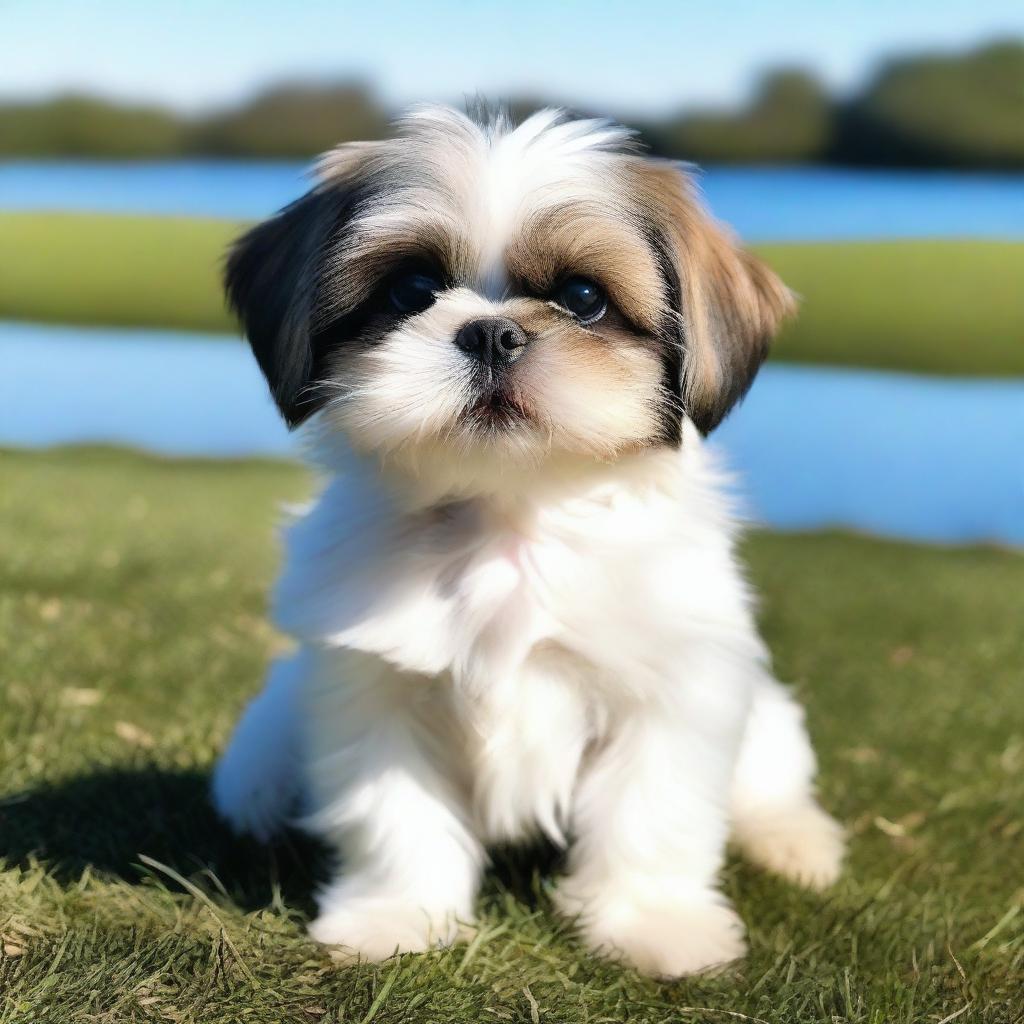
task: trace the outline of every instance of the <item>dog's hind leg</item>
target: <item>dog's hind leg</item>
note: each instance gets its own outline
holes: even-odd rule
[[[249,833],[265,843],[284,826],[296,808],[300,786],[299,741],[300,723],[299,714],[300,690],[307,668],[308,654],[300,651],[291,657],[277,661],[272,667],[263,691],[249,703],[234,731],[228,747],[215,768],[212,786],[213,803],[221,816],[239,833]]]
[[[821,889],[833,883],[838,876],[844,852],[842,827],[820,807],[813,792],[816,761],[806,729],[803,710],[786,688],[766,675],[756,687],[734,776],[731,804],[733,838],[741,851],[755,864],[809,888]]]

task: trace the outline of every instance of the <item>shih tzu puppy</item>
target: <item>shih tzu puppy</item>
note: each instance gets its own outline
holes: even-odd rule
[[[324,487],[287,529],[285,566],[274,599],[275,622],[297,642],[245,713],[214,776],[215,805],[232,826],[263,838],[296,819],[339,852],[337,876],[322,892],[311,935],[347,955],[373,960],[454,942],[470,923],[488,845],[543,834],[568,847],[568,868],[555,897],[590,947],[654,974],[673,977],[727,962],[744,953],[743,924],[716,884],[729,837],[753,862],[807,886],[823,887],[836,877],[844,848],[839,827],[814,801],[815,762],[798,705],[773,677],[734,550],[735,533],[720,479],[702,441],[747,390],[793,297],[780,281],[709,217],[680,165],[645,157],[622,127],[543,110],[519,125],[430,107],[405,118],[392,140],[342,145],[321,159],[312,191],[235,243],[227,266],[227,289],[285,421],[303,429]]]

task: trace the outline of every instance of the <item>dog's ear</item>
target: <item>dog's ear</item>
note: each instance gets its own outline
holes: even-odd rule
[[[300,424],[324,402],[315,390],[312,321],[320,284],[321,268],[329,243],[341,228],[349,207],[348,195],[342,190],[319,187],[241,236],[231,247],[226,266],[225,283],[229,304],[238,315],[279,410],[290,428]]]
[[[704,435],[714,429],[748,390],[783,320],[797,309],[794,295],[768,267],[741,246],[705,211],[681,166],[664,161],[644,160],[640,173],[640,196],[655,227],[670,277],[669,301],[682,349],[679,392],[686,413]]]
[[[316,189],[241,236],[232,246],[226,263],[225,284],[229,304],[239,317],[277,405],[290,427],[300,423],[317,408],[316,396],[310,393],[314,361],[310,326],[320,278],[320,269],[327,245],[343,219],[346,206],[343,193],[328,189]]]
[[[345,144],[323,157],[318,167],[319,184],[309,193],[241,236],[231,247],[226,263],[225,287],[230,307],[237,313],[277,405],[290,428],[298,425],[325,403],[325,395],[316,388],[322,353],[317,352],[314,324],[324,265],[331,249],[344,230],[358,199],[362,169],[375,144]]]

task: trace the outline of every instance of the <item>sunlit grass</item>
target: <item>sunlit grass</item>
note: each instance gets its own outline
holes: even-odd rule
[[[949,374],[1004,376],[1024,374],[1024,299],[1020,285],[1024,277],[1024,244],[998,241],[931,240],[927,241],[832,242],[760,245],[755,248],[803,298],[798,318],[781,337],[771,356],[775,359]]]
[[[1019,1019],[1024,981],[1024,678],[1024,560],[1001,550],[924,548],[840,535],[755,535],[745,544],[779,674],[801,691],[822,762],[822,801],[850,827],[852,856],[840,885],[824,896],[804,893],[732,861],[724,881],[751,930],[751,957],[722,976],[662,985],[588,957],[550,911],[550,861],[501,856],[481,899],[482,931],[472,946],[372,967],[339,968],[303,934],[324,860],[296,838],[271,851],[231,838],[207,807],[207,774],[244,700],[258,686],[265,661],[281,642],[264,622],[265,595],[275,570],[275,505],[308,493],[306,475],[286,463],[163,461],[116,451],[0,453],[0,860],[0,1021],[363,1022],[742,1022],[934,1023],[969,1006],[959,1019],[1006,1024]]]
[[[1024,244],[1005,241],[937,241],[831,242],[771,244],[756,247],[804,299],[801,313],[775,346],[773,359],[953,374],[1024,375],[1024,304],[1020,286],[1024,276]],[[219,272],[226,247],[243,225],[219,220],[91,214],[1,213],[0,218],[0,317],[55,322],[173,328],[238,333],[220,295]]]
[[[48,322],[170,328],[238,333],[226,309],[220,286],[220,270],[226,246],[240,226],[230,222],[208,219],[52,213],[0,213],[0,317]]]

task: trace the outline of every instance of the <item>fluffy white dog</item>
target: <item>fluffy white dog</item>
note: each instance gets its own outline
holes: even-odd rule
[[[311,193],[238,240],[228,263],[227,288],[285,419],[304,428],[325,482],[319,498],[290,525],[273,615],[298,644],[246,711],[214,777],[216,807],[233,826],[264,838],[296,818],[340,853],[337,878],[321,893],[313,936],[369,960],[454,942],[471,921],[487,843],[544,834],[570,850],[557,901],[594,949],[666,977],[699,971],[743,954],[743,924],[715,885],[729,835],[753,861],[805,885],[824,886],[837,877],[843,849],[840,829],[813,798],[814,759],[798,705],[772,676],[733,549],[734,527],[703,440],[748,388],[792,299],[784,285],[705,214],[680,166],[644,157],[619,126],[542,111],[520,125],[430,107],[403,120],[395,139],[341,146],[323,158]]]

